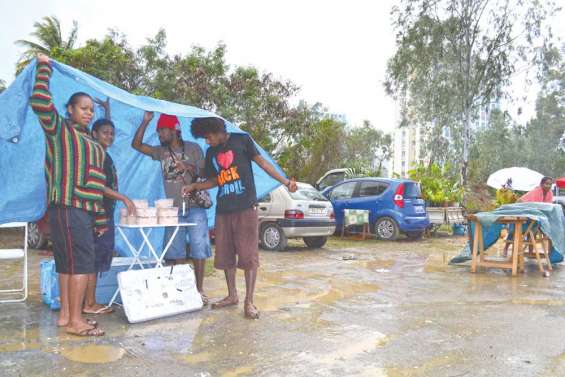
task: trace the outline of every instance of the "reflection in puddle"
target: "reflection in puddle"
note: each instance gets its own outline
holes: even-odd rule
[[[210,361],[212,356],[212,354],[208,352],[199,352],[201,353],[190,354],[181,356],[180,359],[190,364],[197,364]]]
[[[116,361],[122,358],[125,353],[124,349],[107,345],[94,345],[90,345],[69,349],[62,349],[61,354],[66,358],[75,362],[88,363],[107,363]]]

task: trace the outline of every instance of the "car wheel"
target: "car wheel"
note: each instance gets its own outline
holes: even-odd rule
[[[418,240],[422,238],[423,234],[423,232],[407,232],[406,235],[409,239],[414,240]]]
[[[287,239],[284,233],[280,227],[276,224],[272,223],[267,223],[261,228],[260,237],[260,244],[263,249],[272,251],[277,250],[284,250],[287,245]]]
[[[305,244],[310,248],[319,248],[323,247],[326,243],[327,241],[327,237],[321,236],[316,236],[314,237],[304,237],[303,239]]]
[[[397,239],[399,235],[399,228],[395,220],[389,217],[382,217],[377,220],[374,227],[375,229],[375,233],[378,238],[383,240],[392,241]]]
[[[32,222],[28,224],[28,247],[34,249],[41,249],[47,246],[47,236],[41,231],[36,223]]]

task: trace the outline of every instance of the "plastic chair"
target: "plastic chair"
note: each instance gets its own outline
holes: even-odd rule
[[[0,228],[25,228],[24,234],[23,247],[22,249],[0,249],[0,263],[6,260],[20,260],[23,262],[22,271],[23,278],[22,276],[21,286],[14,289],[0,289],[0,303],[24,302],[27,298],[28,292],[28,275],[27,260],[28,238],[28,232],[27,223],[23,222],[13,222],[11,223],[0,224]]]

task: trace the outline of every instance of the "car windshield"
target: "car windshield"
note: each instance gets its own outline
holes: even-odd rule
[[[299,186],[296,192],[292,193],[289,192],[290,195],[292,199],[297,200],[304,200],[323,201],[327,201],[327,199],[318,191],[315,188],[311,187],[301,187]]]

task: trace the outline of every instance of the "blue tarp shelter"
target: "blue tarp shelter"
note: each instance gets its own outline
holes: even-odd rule
[[[159,145],[156,129],[156,123],[160,113],[177,115],[181,123],[183,139],[197,142],[206,152],[207,146],[203,140],[194,140],[190,132],[191,119],[218,115],[198,108],[132,94],[85,73],[56,61],[52,61],[53,73],[50,85],[56,107],[60,114],[65,114],[65,103],[73,92],[82,91],[101,99],[110,98],[112,118],[116,126],[116,136],[114,144],[109,150],[117,169],[121,192],[133,199],[148,199],[150,203],[164,197],[164,192],[160,164],[132,149],[131,142],[146,110],[157,113],[146,131],[144,142],[151,145]],[[35,221],[41,218],[46,210],[46,184],[44,171],[45,149],[44,135],[37,118],[28,104],[34,82],[35,61],[30,64],[0,96],[0,223],[16,221]],[[280,185],[254,164],[254,173],[258,198]],[[128,255],[125,245],[120,238],[116,238],[116,250],[123,255]],[[233,124],[226,121],[228,132],[245,133]],[[213,227],[215,206],[208,211],[209,225]],[[153,231],[152,242],[158,243],[164,233]],[[278,167],[259,145],[260,154]],[[98,108],[94,119],[104,116],[103,110]],[[117,223],[119,215],[118,209],[114,217]],[[216,189],[210,193],[215,200]]]

